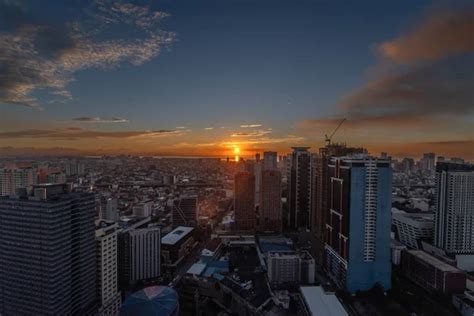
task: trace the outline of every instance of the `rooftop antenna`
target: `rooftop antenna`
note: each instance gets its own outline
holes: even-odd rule
[[[336,128],[334,130],[330,135],[328,138],[327,134],[325,134],[325,138],[326,146],[329,146],[331,144],[331,140],[334,135],[343,123],[345,122],[346,118],[343,118]]]

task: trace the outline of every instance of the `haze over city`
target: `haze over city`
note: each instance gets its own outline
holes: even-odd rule
[[[264,149],[286,153],[294,145],[318,148],[343,118],[347,118],[333,140],[367,148],[371,152],[388,151],[393,157],[418,156],[427,151],[474,160],[474,78],[474,10],[471,1],[302,1],[295,3],[288,1],[129,1],[0,1],[0,148],[4,154],[118,154],[233,157],[238,147],[242,156],[251,156]]]

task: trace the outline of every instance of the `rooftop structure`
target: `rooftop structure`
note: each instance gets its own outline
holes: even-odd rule
[[[167,245],[173,245],[177,243],[183,238],[187,236],[189,234],[195,229],[192,227],[179,226],[169,233],[163,237],[161,243]]]
[[[124,302],[120,311],[120,316],[140,316],[151,315],[174,316],[179,314],[179,308],[178,295],[175,290],[169,287],[161,286],[151,286],[153,287],[148,287],[129,296]]]

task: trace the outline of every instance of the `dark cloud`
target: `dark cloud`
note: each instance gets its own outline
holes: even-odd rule
[[[134,65],[141,65],[158,55],[163,47],[173,42],[175,34],[159,30],[157,23],[167,14],[152,11],[147,8],[125,3],[120,1],[97,1],[88,9],[96,13],[93,19],[82,19],[87,22],[73,22],[59,26],[29,17],[26,10],[10,2],[0,1],[0,103],[15,104],[38,108],[40,102],[31,94],[36,90],[46,88],[54,95],[68,99],[72,97],[67,87],[75,72],[89,68],[107,68],[114,67],[124,62],[128,62]],[[143,31],[143,37],[108,39],[101,31],[110,24],[125,25]],[[103,23],[106,12],[112,12],[106,17],[109,23]]]
[[[77,117],[79,118],[75,118],[72,120],[76,121],[88,123],[125,123],[129,122],[129,121],[123,118],[115,117],[110,118],[92,117]]]
[[[150,137],[175,136],[184,135],[184,131],[171,130],[161,129],[163,130],[140,131],[105,131],[91,130],[79,128],[63,128],[61,129],[32,129],[0,132],[0,138],[28,138],[32,139],[36,138],[55,139],[70,140],[85,139],[89,138],[93,139],[98,138],[127,138]]]

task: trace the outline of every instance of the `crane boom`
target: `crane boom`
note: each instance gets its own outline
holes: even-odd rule
[[[328,146],[329,145],[331,144],[331,140],[334,135],[343,123],[345,122],[346,118],[343,118],[336,128],[334,130],[329,137],[326,134],[325,136],[325,140]]]

